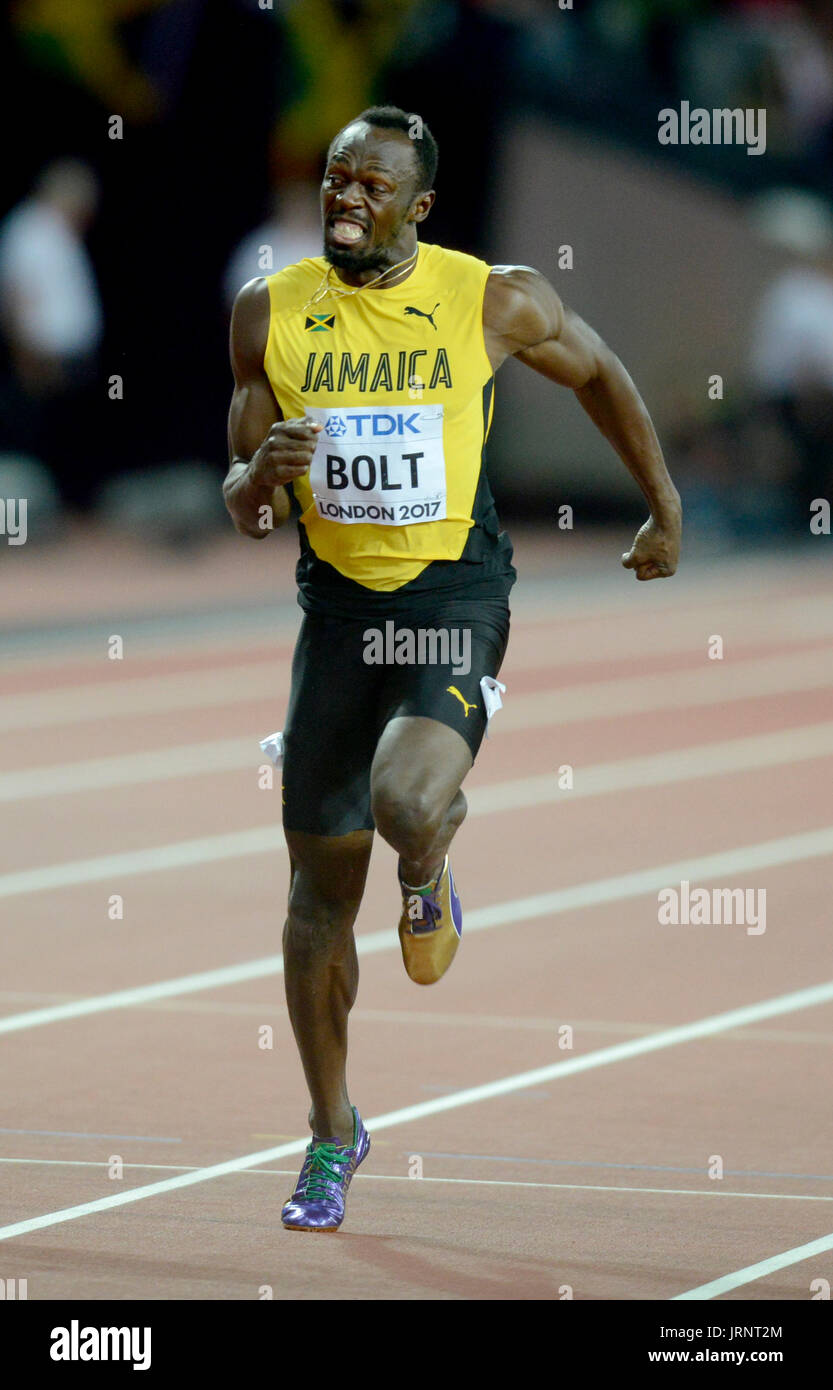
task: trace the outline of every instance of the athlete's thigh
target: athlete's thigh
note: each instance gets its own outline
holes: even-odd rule
[[[509,633],[509,609],[505,600],[482,600],[472,603],[457,599],[438,605],[430,621],[429,636],[419,637],[426,629],[414,626],[414,652],[429,659],[388,669],[382,703],[383,732],[374,762],[373,778],[395,757],[403,778],[410,782],[409,765],[412,758],[419,777],[437,785],[460,784],[476,757],[488,724],[481,679],[496,676],[501,667]]]
[[[359,830],[373,830],[370,808],[370,767],[378,736],[377,709],[380,669],[364,662],[363,623],[306,614],[294,652],[290,698],[284,734],[284,751],[282,773],[283,821],[285,830],[311,835],[340,837]]]
[[[379,740],[371,771],[371,794],[376,807],[380,796],[443,813],[451,802],[472,765],[473,758],[469,746],[459,733],[433,718],[420,716],[397,716],[388,721]]]

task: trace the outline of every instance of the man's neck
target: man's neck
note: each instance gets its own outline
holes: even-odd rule
[[[391,288],[404,282],[415,270],[418,258],[419,244],[415,241],[411,249],[402,251],[400,247],[396,253],[392,253],[390,265],[352,271],[338,266],[332,267],[341,282],[355,288],[360,288],[376,280],[380,289]]]

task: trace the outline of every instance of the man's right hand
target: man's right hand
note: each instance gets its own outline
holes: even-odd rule
[[[249,465],[249,476],[252,486],[270,489],[289,484],[308,471],[322,425],[307,417],[276,422],[271,427],[266,437],[253,456]]]

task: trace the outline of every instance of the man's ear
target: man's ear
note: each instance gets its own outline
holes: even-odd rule
[[[408,220],[414,222],[422,222],[428,215],[435,200],[436,193],[432,190],[421,194],[412,203],[409,215]]]

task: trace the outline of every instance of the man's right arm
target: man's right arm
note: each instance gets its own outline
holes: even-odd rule
[[[260,540],[273,528],[284,524],[291,512],[286,485],[307,472],[321,425],[304,419],[284,421],[264,368],[264,359],[270,316],[269,291],[265,279],[255,279],[244,286],[238,294],[233,311],[230,336],[230,356],[235,385],[228,418],[229,471],[223,485],[224,501],[239,533]],[[265,519],[264,507],[271,510],[271,527]]]

